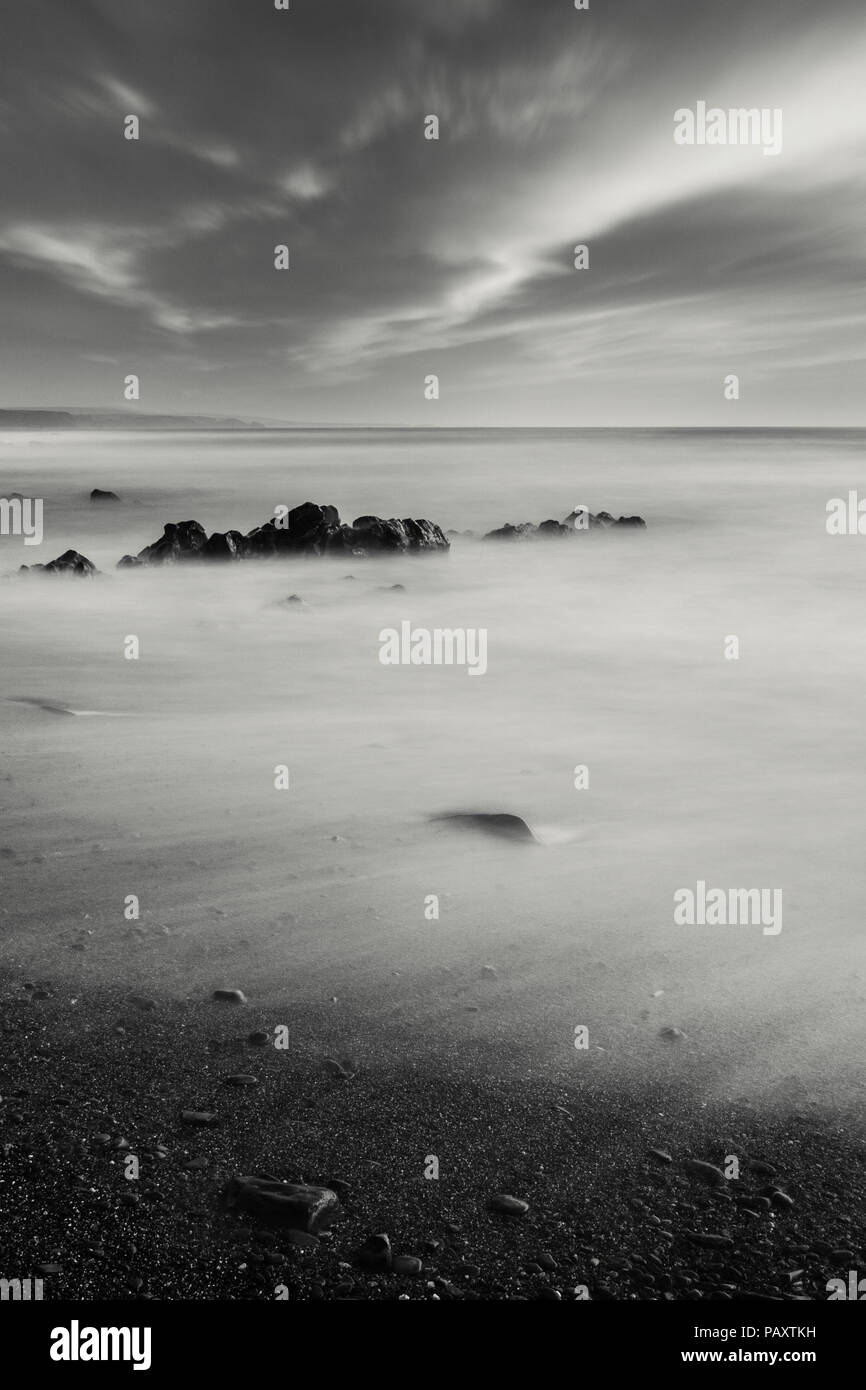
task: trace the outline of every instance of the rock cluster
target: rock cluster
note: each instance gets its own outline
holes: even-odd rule
[[[135,556],[124,555],[118,567],[126,567],[200,560],[231,561],[249,558],[329,554],[363,556],[374,554],[449,550],[449,543],[441,529],[430,521],[407,518],[386,520],[373,516],[361,516],[350,525],[341,522],[336,507],[306,502],[286,513],[271,518],[245,535],[236,530],[209,535],[197,521],[167,523],[162,537]]]
[[[591,530],[603,530],[615,528],[646,528],[646,522],[639,516],[622,516],[615,518],[605,510],[593,515],[586,509],[575,509],[562,522],[551,519],[546,520],[537,525],[530,522],[515,524],[508,523],[484,535],[484,540],[522,541],[540,538],[555,538],[568,536]]]

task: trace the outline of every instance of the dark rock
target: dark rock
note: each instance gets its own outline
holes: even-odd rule
[[[497,1214],[512,1217],[524,1216],[529,1210],[529,1204],[508,1194],[495,1194],[488,1203],[489,1209]]]
[[[691,1243],[705,1248],[729,1248],[733,1246],[732,1238],[724,1234],[696,1232],[687,1230],[682,1233]]]
[[[228,1075],[222,1079],[222,1084],[229,1086],[242,1088],[258,1086],[258,1078],[250,1074],[241,1074]]]
[[[99,573],[95,565],[89,559],[79,552],[70,549],[52,561],[44,564],[35,564],[31,566],[23,565],[19,567],[19,573],[29,573],[62,574],[80,577],[93,577]]]
[[[218,1118],[215,1112],[190,1110],[183,1110],[181,1113],[181,1119],[182,1123],[193,1126],[202,1127],[210,1127],[216,1124]]]
[[[660,1162],[666,1164],[672,1163],[672,1156],[666,1151],[659,1148],[651,1148],[647,1151]]]
[[[90,494],[90,502],[119,502],[120,498],[113,491],[94,488]]]
[[[707,1183],[713,1186],[721,1186],[725,1184],[726,1180],[724,1172],[714,1165],[698,1160],[686,1160],[684,1166],[689,1173],[699,1177]]]
[[[248,1035],[247,1041],[250,1045],[257,1046],[265,1046],[269,1041],[269,1036],[266,1032],[260,1031],[255,1031]]]
[[[240,989],[220,988],[215,990],[212,995],[212,1000],[236,1004],[247,1004],[247,998]]]
[[[444,821],[462,829],[477,829],[494,836],[520,841],[537,843],[529,827],[523,819],[515,815],[504,813],[477,813],[459,812],[457,813],[441,813],[430,818],[434,821]]]
[[[327,1188],[298,1183],[288,1183],[263,1175],[236,1176],[228,1184],[225,1195],[229,1207],[239,1207],[268,1225],[282,1226],[295,1230],[311,1233],[330,1223],[340,1207],[336,1193]]]
[[[367,1268],[386,1272],[392,1268],[392,1254],[390,1240],[387,1234],[379,1233],[369,1236],[362,1247],[356,1251],[355,1256],[357,1262]]]
[[[407,1276],[416,1276],[421,1274],[423,1268],[422,1261],[416,1257],[401,1255],[392,1257],[391,1270],[393,1273]]]
[[[530,539],[536,536],[538,528],[532,523],[527,522],[515,525],[508,523],[499,528],[485,534],[483,540],[491,539],[505,541],[522,541]]]
[[[634,515],[627,517],[621,515],[615,523],[616,527],[646,528],[646,522],[640,516]]]
[[[246,539],[238,530],[231,530],[226,533],[213,533],[201,547],[199,552],[204,559],[216,561],[235,561],[241,559],[246,552]]]
[[[143,549],[136,558],[143,564],[147,565],[184,562],[200,558],[202,551],[208,540],[205,530],[198,522],[190,520],[178,523],[165,523],[163,537]]]

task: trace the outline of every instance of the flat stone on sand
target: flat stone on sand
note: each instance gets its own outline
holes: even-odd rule
[[[529,1210],[529,1204],[508,1194],[497,1194],[491,1198],[488,1204],[490,1210],[498,1214],[513,1217],[525,1215]]]
[[[339,1200],[332,1190],[319,1186],[285,1182],[259,1175],[233,1177],[226,1190],[227,1205],[240,1207],[265,1224],[313,1233],[333,1219],[339,1208]]]

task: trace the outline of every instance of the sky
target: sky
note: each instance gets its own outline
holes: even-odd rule
[[[570,0],[291,0],[288,12],[257,0],[0,0],[0,406],[124,407],[124,378],[138,375],[141,399],[129,409],[304,422],[425,426],[866,425],[866,6],[858,0],[593,0],[580,12]],[[781,110],[782,151],[767,156],[760,145],[677,145],[675,111],[707,107]],[[589,247],[589,268],[574,269],[575,245]],[[139,117],[139,140],[124,139],[126,116]],[[275,246],[289,247],[289,270],[275,269]],[[425,119],[438,117],[439,140],[425,139]],[[725,398],[729,376],[738,377],[739,398]],[[424,393],[429,377],[438,377],[438,399]]]

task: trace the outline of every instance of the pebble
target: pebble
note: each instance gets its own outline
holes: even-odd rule
[[[498,1214],[513,1217],[525,1215],[529,1210],[529,1204],[508,1194],[497,1194],[490,1199],[488,1206],[490,1210]]]
[[[684,1231],[684,1235],[691,1243],[708,1248],[729,1248],[733,1246],[733,1240],[728,1236],[722,1234]]]
[[[240,1087],[250,1087],[258,1085],[258,1078],[252,1075],[240,1073],[226,1076],[222,1080],[222,1084],[229,1086]]]
[[[391,1266],[392,1273],[410,1276],[416,1276],[422,1274],[422,1261],[415,1257],[402,1255],[392,1257]]]
[[[356,1255],[358,1262],[368,1268],[387,1271],[391,1269],[392,1263],[392,1254],[390,1240],[387,1234],[377,1233],[368,1237],[364,1244],[357,1250]]]
[[[710,1185],[720,1186],[726,1182],[725,1174],[715,1165],[699,1160],[687,1160],[684,1165],[687,1171],[701,1178]]]
[[[249,1034],[247,1040],[250,1045],[257,1046],[265,1046],[269,1041],[269,1035],[265,1032],[257,1031]]]
[[[215,990],[212,995],[212,1000],[237,1004],[245,1004],[248,1002],[246,997],[241,989],[221,988]]]
[[[55,1263],[46,1263],[35,1266],[35,1273],[40,1276],[49,1276],[62,1273],[62,1265]]]
[[[181,1113],[181,1121],[185,1124],[197,1126],[213,1126],[217,1121],[217,1116],[215,1112],[190,1110],[183,1110]]]
[[[658,1148],[652,1147],[647,1151],[660,1162],[666,1164],[672,1163],[672,1155],[665,1150]]]

